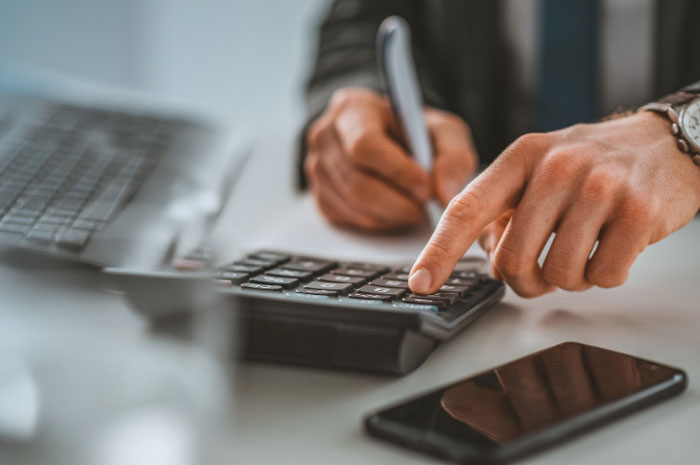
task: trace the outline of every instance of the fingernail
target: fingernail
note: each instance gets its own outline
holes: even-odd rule
[[[432,277],[431,272],[424,268],[418,268],[409,278],[409,285],[412,291],[419,293],[428,293],[432,282]]]

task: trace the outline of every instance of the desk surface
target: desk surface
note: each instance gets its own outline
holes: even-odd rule
[[[598,345],[683,367],[688,373],[691,385],[684,395],[618,422],[523,462],[528,463],[637,463],[686,463],[700,456],[700,395],[695,381],[700,378],[700,287],[697,282],[700,275],[700,221],[696,220],[666,240],[647,249],[638,259],[625,286],[611,290],[592,289],[584,293],[557,292],[534,300],[523,300],[509,292],[503,302],[453,339],[439,347],[424,364],[408,376],[399,378],[250,363],[238,366],[234,444],[235,451],[246,464],[295,463],[382,463],[432,463],[430,459],[365,437],[361,429],[362,414],[396,400],[562,341],[572,340]],[[101,328],[130,339],[146,332],[146,325],[119,296],[100,291],[98,278],[87,269],[25,259],[8,252],[0,254],[0,286],[3,308],[0,312],[0,349],[13,340],[15,349],[42,340],[41,335],[51,335],[51,340]],[[243,181],[242,190],[255,188],[259,192],[270,189],[268,196],[243,196],[230,207],[237,211],[238,237],[244,238],[262,227],[296,200],[279,192],[291,191],[289,176],[269,177],[269,163],[277,163],[280,173],[289,173],[288,151],[272,150],[280,147],[279,141],[269,140],[261,146]]]

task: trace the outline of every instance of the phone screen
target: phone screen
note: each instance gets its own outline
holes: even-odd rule
[[[614,401],[627,397],[663,382],[677,380],[679,370],[612,351],[576,343],[564,343],[504,365],[479,375],[458,382],[379,413],[380,420],[400,425],[403,431],[420,430],[423,437],[440,437],[468,445],[475,449],[494,448],[508,443]]]

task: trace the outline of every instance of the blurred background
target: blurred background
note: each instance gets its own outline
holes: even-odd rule
[[[0,69],[4,71],[36,67],[135,90],[151,92],[162,97],[209,107],[258,128],[299,126],[303,109],[301,88],[310,64],[314,41],[312,24],[329,2],[322,0],[214,0],[203,2],[188,0],[29,0],[0,2]]]
[[[90,269],[51,262],[3,251],[3,321],[0,332],[0,464],[182,464],[231,462],[232,437],[226,433],[234,367],[193,345],[152,337],[146,320],[127,310],[121,296],[103,292],[104,281]],[[291,179],[292,150],[304,116],[303,87],[314,49],[313,24],[327,5],[326,0],[216,0],[201,2],[190,0],[32,0],[0,2],[0,90],[18,90],[62,95],[53,86],[64,78],[123,89],[181,106],[207,110],[224,122],[242,130],[258,145],[252,164],[268,166],[271,161],[282,166],[276,173]],[[268,181],[278,188],[272,197],[284,197],[280,180]],[[248,222],[248,231],[258,230],[253,220]],[[267,143],[275,150],[259,148]]]

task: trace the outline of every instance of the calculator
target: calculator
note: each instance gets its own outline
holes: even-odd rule
[[[238,260],[214,268],[208,276],[213,279],[217,293],[237,315],[240,354],[244,359],[280,363],[288,363],[327,368],[368,371],[395,374],[407,374],[421,364],[440,342],[450,338],[500,300],[505,292],[505,285],[484,273],[487,264],[483,258],[465,258],[459,262],[448,280],[434,295],[415,295],[408,288],[409,266],[387,266],[375,263],[338,261],[328,258],[301,256],[285,252],[264,250],[251,253]],[[211,257],[205,251],[196,251],[173,261],[173,271],[158,277],[177,279],[205,267]],[[186,300],[186,287],[181,284],[161,293],[169,294],[173,302]],[[157,318],[170,312],[141,308],[142,312]],[[147,307],[152,299],[131,299],[136,307]],[[154,280],[150,289],[155,289],[158,283]]]

